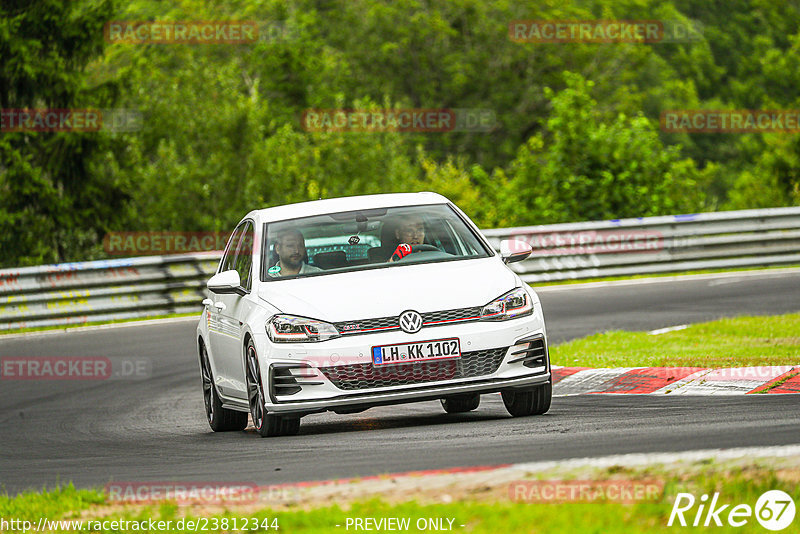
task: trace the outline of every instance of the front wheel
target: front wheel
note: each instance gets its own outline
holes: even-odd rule
[[[518,417],[534,415],[540,415],[546,413],[550,408],[552,396],[552,378],[546,383],[527,390],[508,390],[502,392],[502,398],[507,411],[514,417]]]
[[[283,435],[296,435],[299,431],[300,417],[279,416],[266,413],[264,408],[265,398],[258,359],[253,341],[249,340],[247,348],[246,357],[246,378],[250,412],[255,428],[262,437],[271,437]]]

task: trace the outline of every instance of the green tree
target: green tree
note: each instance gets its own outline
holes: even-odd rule
[[[527,203],[528,209],[520,223],[533,224],[644,216],[697,210],[702,207],[702,192],[698,182],[703,178],[692,161],[682,158],[678,147],[664,147],[653,124],[643,116],[629,117],[621,113],[612,118],[603,118],[589,92],[593,83],[574,73],[565,72],[566,88],[557,94],[548,89],[546,94],[552,103],[552,110],[544,133],[533,136],[519,151],[517,157],[510,165],[511,184],[521,202]]]
[[[0,142],[0,266],[54,262],[81,258],[103,232],[121,219],[126,197],[124,184],[109,181],[92,162],[120,149],[119,145],[105,133],[49,132],[5,132]],[[57,0],[9,0],[0,5],[0,109],[36,108],[100,108],[110,105],[116,88],[110,83],[94,86],[87,86],[86,67],[103,52],[103,24],[114,13],[111,1],[83,2],[68,2]]]

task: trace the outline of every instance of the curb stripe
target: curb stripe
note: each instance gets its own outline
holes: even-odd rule
[[[790,366],[761,366],[715,369],[699,367],[654,367],[608,368],[553,367],[554,394],[560,396],[586,394],[662,394],[685,395],[726,395],[755,393],[769,389],[768,393],[800,393],[800,365]],[[786,381],[771,389],[768,388],[782,380]]]
[[[791,366],[763,366],[759,367],[749,367],[718,369],[713,370],[671,393],[675,394],[726,395],[745,394],[770,381],[790,370]]]
[[[656,394],[668,394],[677,391],[686,386],[693,383],[694,381],[702,379],[706,375],[713,371],[713,369],[707,368],[702,368],[697,371],[681,379],[674,382],[669,385],[653,392]]]
[[[706,371],[706,368],[686,367],[679,367],[677,368],[654,368],[634,369],[610,381],[607,385],[603,393],[625,394],[649,394],[667,386],[676,381],[691,375],[699,371]]]
[[[565,378],[558,384],[557,393],[561,395],[572,395],[590,393],[601,393],[605,392],[606,385],[616,379],[621,375],[631,370],[641,368],[601,368],[597,369],[591,369],[581,370]]]
[[[793,367],[792,369],[770,381],[749,392],[750,394],[757,393],[767,390],[766,393],[770,394],[789,393],[800,393],[800,369],[797,367]],[[777,383],[787,378],[789,378],[779,386],[769,389],[773,384]]]
[[[591,370],[591,368],[583,367],[563,367],[559,368],[553,367],[551,369],[553,380],[553,385],[568,377],[578,372],[587,370]]]
[[[768,391],[768,394],[778,394],[793,393],[797,394],[800,393],[800,374],[797,374],[779,386],[772,389]]]

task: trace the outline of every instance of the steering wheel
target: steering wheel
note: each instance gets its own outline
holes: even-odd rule
[[[440,251],[437,247],[427,244],[416,244],[411,246],[411,253],[431,251]]]

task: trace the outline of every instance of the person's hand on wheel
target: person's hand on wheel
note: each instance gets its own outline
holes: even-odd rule
[[[394,252],[389,261],[392,262],[397,261],[401,259],[412,252],[412,246],[406,243],[402,243],[397,246]]]

